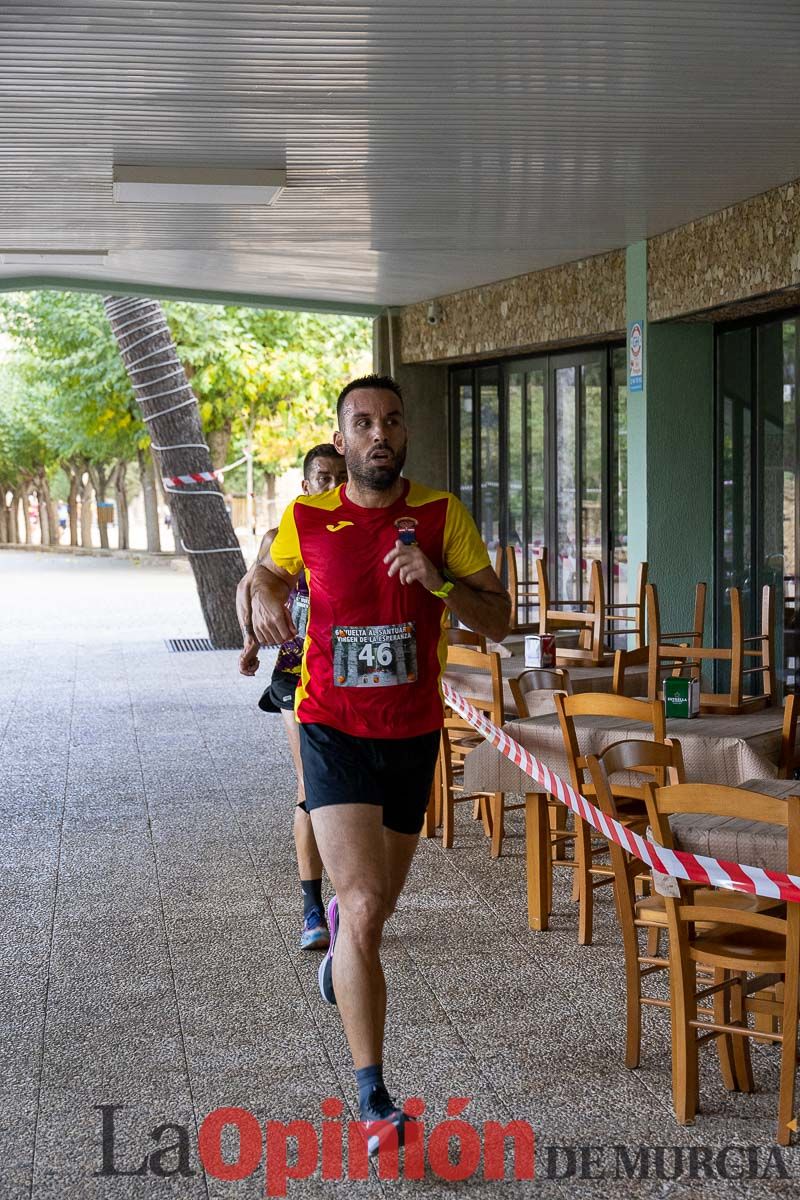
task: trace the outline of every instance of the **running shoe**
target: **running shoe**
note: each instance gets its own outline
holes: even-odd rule
[[[328,928],[322,911],[318,908],[312,908],[304,920],[300,941],[300,948],[308,950],[324,950],[329,946],[330,940]]]
[[[404,1130],[406,1121],[410,1119],[393,1102],[383,1084],[376,1084],[370,1092],[367,1101],[361,1108],[360,1117],[367,1140],[368,1155],[374,1156],[378,1151],[382,1142],[389,1136],[391,1127],[397,1131],[398,1148],[404,1145]]]
[[[335,894],[327,904],[327,918],[329,933],[329,946],[326,954],[318,969],[318,980],[320,992],[324,1000],[330,1004],[335,1005],[336,1001],[333,984],[332,971],[332,963],[338,929],[338,903]]]

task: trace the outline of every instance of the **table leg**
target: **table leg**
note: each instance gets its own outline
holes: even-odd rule
[[[545,793],[527,793],[525,798],[526,862],[527,877],[528,921],[530,929],[548,930],[548,873],[550,869],[550,860],[548,852],[549,832],[547,797]]]

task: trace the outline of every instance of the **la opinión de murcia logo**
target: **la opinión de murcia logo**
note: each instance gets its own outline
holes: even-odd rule
[[[321,1101],[321,1120],[317,1126],[306,1120],[260,1122],[247,1108],[229,1106],[217,1108],[205,1117],[198,1129],[197,1156],[207,1174],[222,1181],[241,1181],[263,1169],[266,1196],[286,1197],[290,1181],[308,1179],[319,1170],[323,1181],[364,1181],[370,1173],[364,1122],[343,1120],[344,1102],[332,1097]],[[506,1179],[506,1151],[510,1151],[513,1161],[509,1179],[530,1180],[534,1179],[534,1134],[531,1125],[523,1120],[485,1121],[480,1130],[463,1117],[471,1098],[457,1096],[447,1101],[447,1119],[425,1130],[425,1102],[418,1098],[408,1099],[403,1110],[415,1120],[406,1123],[403,1150],[399,1152],[396,1130],[388,1123],[381,1131],[381,1145],[376,1157],[379,1178],[423,1180],[427,1171],[450,1183],[478,1177],[494,1181]],[[190,1131],[181,1124],[163,1121],[154,1126],[149,1137],[154,1144],[136,1165],[119,1162],[116,1154],[117,1122],[124,1119],[124,1104],[102,1104],[94,1107],[101,1115],[102,1167],[94,1174],[106,1177],[154,1176],[164,1178],[194,1175]],[[223,1137],[228,1145],[239,1138],[235,1157],[223,1154]]]

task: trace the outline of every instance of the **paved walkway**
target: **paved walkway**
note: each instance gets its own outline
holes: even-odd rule
[[[280,722],[254,708],[262,681],[239,677],[233,653],[169,654],[163,638],[203,633],[192,580],[165,568],[140,568],[114,561],[28,556],[0,553],[0,799],[3,820],[0,964],[3,1032],[0,1113],[0,1200],[263,1196],[263,1169],[241,1182],[223,1182],[200,1173],[196,1129],[218,1105],[242,1105],[262,1121],[306,1118],[319,1127],[321,1099],[340,1096],[350,1114],[353,1083],[338,1017],[317,995],[315,958],[296,950],[299,907],[290,828],[292,777]],[[762,1091],[750,1097],[725,1095],[712,1056],[704,1056],[702,1114],[694,1128],[680,1129],[671,1116],[668,1020],[660,1010],[646,1012],[643,1067],[628,1073],[622,1064],[624,1011],[621,955],[608,892],[598,903],[596,946],[578,950],[566,881],[557,881],[553,930],[539,936],[526,930],[520,814],[511,814],[507,855],[493,863],[479,829],[461,807],[454,850],[423,842],[384,948],[391,1007],[385,1074],[397,1095],[422,1095],[431,1121],[442,1119],[449,1096],[473,1097],[465,1116],[480,1128],[485,1119],[530,1121],[536,1133],[540,1195],[760,1196],[797,1193],[800,1153],[783,1153],[789,1182],[689,1180],[693,1147],[752,1146],[764,1171],[774,1126],[775,1051],[757,1047],[754,1061]],[[117,1105],[115,1167],[131,1173],[159,1147],[149,1132],[164,1122],[188,1130],[189,1178],[145,1174],[96,1177],[102,1165],[99,1105]],[[430,1173],[422,1182],[369,1180],[345,1185],[351,1196],[444,1196],[458,1186],[474,1197],[531,1195],[531,1183],[444,1183]],[[648,1180],[615,1178],[641,1146],[681,1147],[684,1178],[658,1180],[652,1151]],[[290,1196],[317,1195],[327,1186],[317,1177],[288,1185]],[[604,1178],[565,1178],[571,1159],[580,1174]],[[165,1172],[176,1166],[175,1152],[161,1160]],[[672,1150],[661,1173],[675,1174]]]

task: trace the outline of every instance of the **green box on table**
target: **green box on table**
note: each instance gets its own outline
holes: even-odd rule
[[[700,698],[700,681],[696,679],[670,677],[665,680],[663,688],[666,718],[692,718],[699,716]]]

